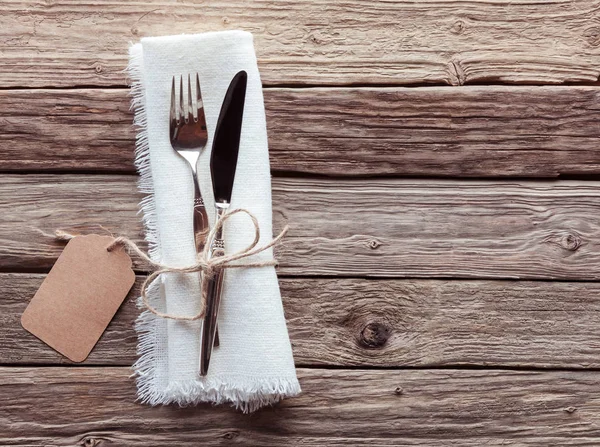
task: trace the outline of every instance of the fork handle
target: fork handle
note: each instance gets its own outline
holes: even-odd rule
[[[204,248],[209,229],[208,215],[201,194],[199,184],[195,173],[193,173],[194,185],[194,201],[193,224],[195,244],[197,253],[201,253]]]

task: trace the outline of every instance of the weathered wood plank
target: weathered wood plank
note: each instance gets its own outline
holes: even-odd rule
[[[600,224],[597,217],[600,204],[600,182],[586,181],[538,182],[461,181],[384,179],[380,180],[344,180],[277,178],[273,182],[274,215],[276,228],[289,222],[291,229],[284,244],[277,251],[280,262],[280,272],[285,275],[400,277],[448,277],[600,280]],[[6,175],[0,178],[0,209],[4,216],[0,223],[0,269],[48,270],[62,249],[62,244],[52,237],[56,228],[102,232],[100,225],[116,234],[121,234],[141,242],[143,232],[137,210],[140,194],[136,191],[135,176],[71,175]]]
[[[69,0],[33,3],[26,0],[11,0],[0,3],[0,87],[31,86],[123,85],[128,43],[144,36],[243,28],[254,33],[263,81],[268,84],[294,83],[343,85],[361,83],[395,84],[432,83],[459,85],[466,83],[491,81],[528,83],[597,82],[600,72],[600,32],[598,26],[600,13],[596,0],[556,1],[540,3],[506,0],[474,2],[444,1],[419,2],[401,1],[397,2],[348,0],[340,1],[316,0],[305,2],[297,0],[225,1],[170,3],[159,0],[140,2],[115,1],[98,3]]]
[[[345,446],[349,445],[430,446],[517,445],[521,446],[560,445],[597,446],[600,438],[600,399],[597,392],[600,385],[600,376],[595,372],[544,372],[433,370],[409,371],[321,370],[298,370],[304,394],[248,416],[225,407],[204,406],[184,408],[169,406],[149,407],[135,403],[135,388],[128,368],[60,368],[0,368],[0,444],[7,446],[51,445],[55,446],[92,445],[96,446],[127,445],[132,447],[176,443],[181,446],[213,445],[294,446]]]
[[[600,284],[590,283],[479,281],[329,279],[281,278],[280,282],[285,311],[297,365],[362,366],[396,367],[403,366],[433,367],[462,365],[552,368],[600,368],[600,348],[597,335],[600,311]],[[70,362],[25,331],[20,324],[20,316],[46,275],[36,274],[3,274],[0,279],[0,363],[7,365],[57,364]],[[139,295],[140,279],[86,362],[87,365],[131,365],[136,358],[136,336],[132,327],[138,312],[133,300]]]
[[[265,89],[272,171],[343,175],[491,176],[552,177],[562,174],[600,174],[600,152],[596,144],[600,137],[600,87],[544,87],[473,86],[457,89],[438,87],[421,88],[307,89]],[[102,172],[133,173],[134,130],[132,126],[127,90],[32,90],[0,91],[0,171],[58,170],[96,170]]]

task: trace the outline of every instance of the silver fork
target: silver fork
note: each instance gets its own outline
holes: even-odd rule
[[[194,108],[192,97],[191,78],[188,74],[187,95],[184,95],[184,88],[183,77],[179,77],[179,104],[176,100],[176,84],[175,77],[172,78],[170,117],[170,138],[171,144],[176,153],[187,161],[191,169],[194,185],[193,219],[194,237],[196,250],[199,254],[204,248],[209,228],[208,215],[202,197],[197,176],[197,163],[200,155],[206,146],[208,138],[205,116],[201,94],[199,77],[196,73],[196,104]],[[218,346],[218,336],[216,334],[215,345]],[[187,96],[187,103],[183,98]]]

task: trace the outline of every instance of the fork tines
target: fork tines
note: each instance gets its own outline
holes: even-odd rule
[[[184,94],[184,89],[183,76],[179,76],[179,99],[177,102],[176,85],[176,77],[173,76],[172,81],[171,98],[170,119],[171,121],[175,120],[178,126],[182,120],[186,123],[191,121],[198,122],[198,109],[203,108],[200,86],[199,76],[196,72],[196,104],[194,104],[191,83],[191,77],[188,73],[187,95]],[[187,101],[183,100],[186,95],[187,97]]]

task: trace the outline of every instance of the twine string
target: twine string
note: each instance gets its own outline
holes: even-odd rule
[[[153,260],[132,240],[123,236],[116,237],[106,248],[109,252],[122,247],[134,253],[155,269],[145,280],[141,288],[141,299],[147,310],[161,318],[183,321],[194,321],[205,317],[209,278],[213,278],[219,270],[231,268],[253,268],[271,266],[276,266],[278,262],[274,259],[265,261],[245,262],[235,262],[257,254],[279,244],[287,232],[289,227],[286,225],[278,235],[265,245],[258,246],[260,239],[260,227],[257,219],[249,210],[238,208],[227,213],[218,218],[208,235],[203,251],[197,254],[196,263],[181,267],[167,265]],[[151,283],[162,274],[169,273],[194,273],[199,271],[202,275],[202,289],[199,313],[192,316],[177,315],[161,312],[151,305],[148,300],[147,291]],[[234,253],[211,257],[211,249],[217,233],[223,226],[226,220],[238,213],[246,214],[251,220],[255,231],[254,240],[246,247]],[[77,235],[58,229],[55,233],[57,238],[61,240],[69,240]]]

